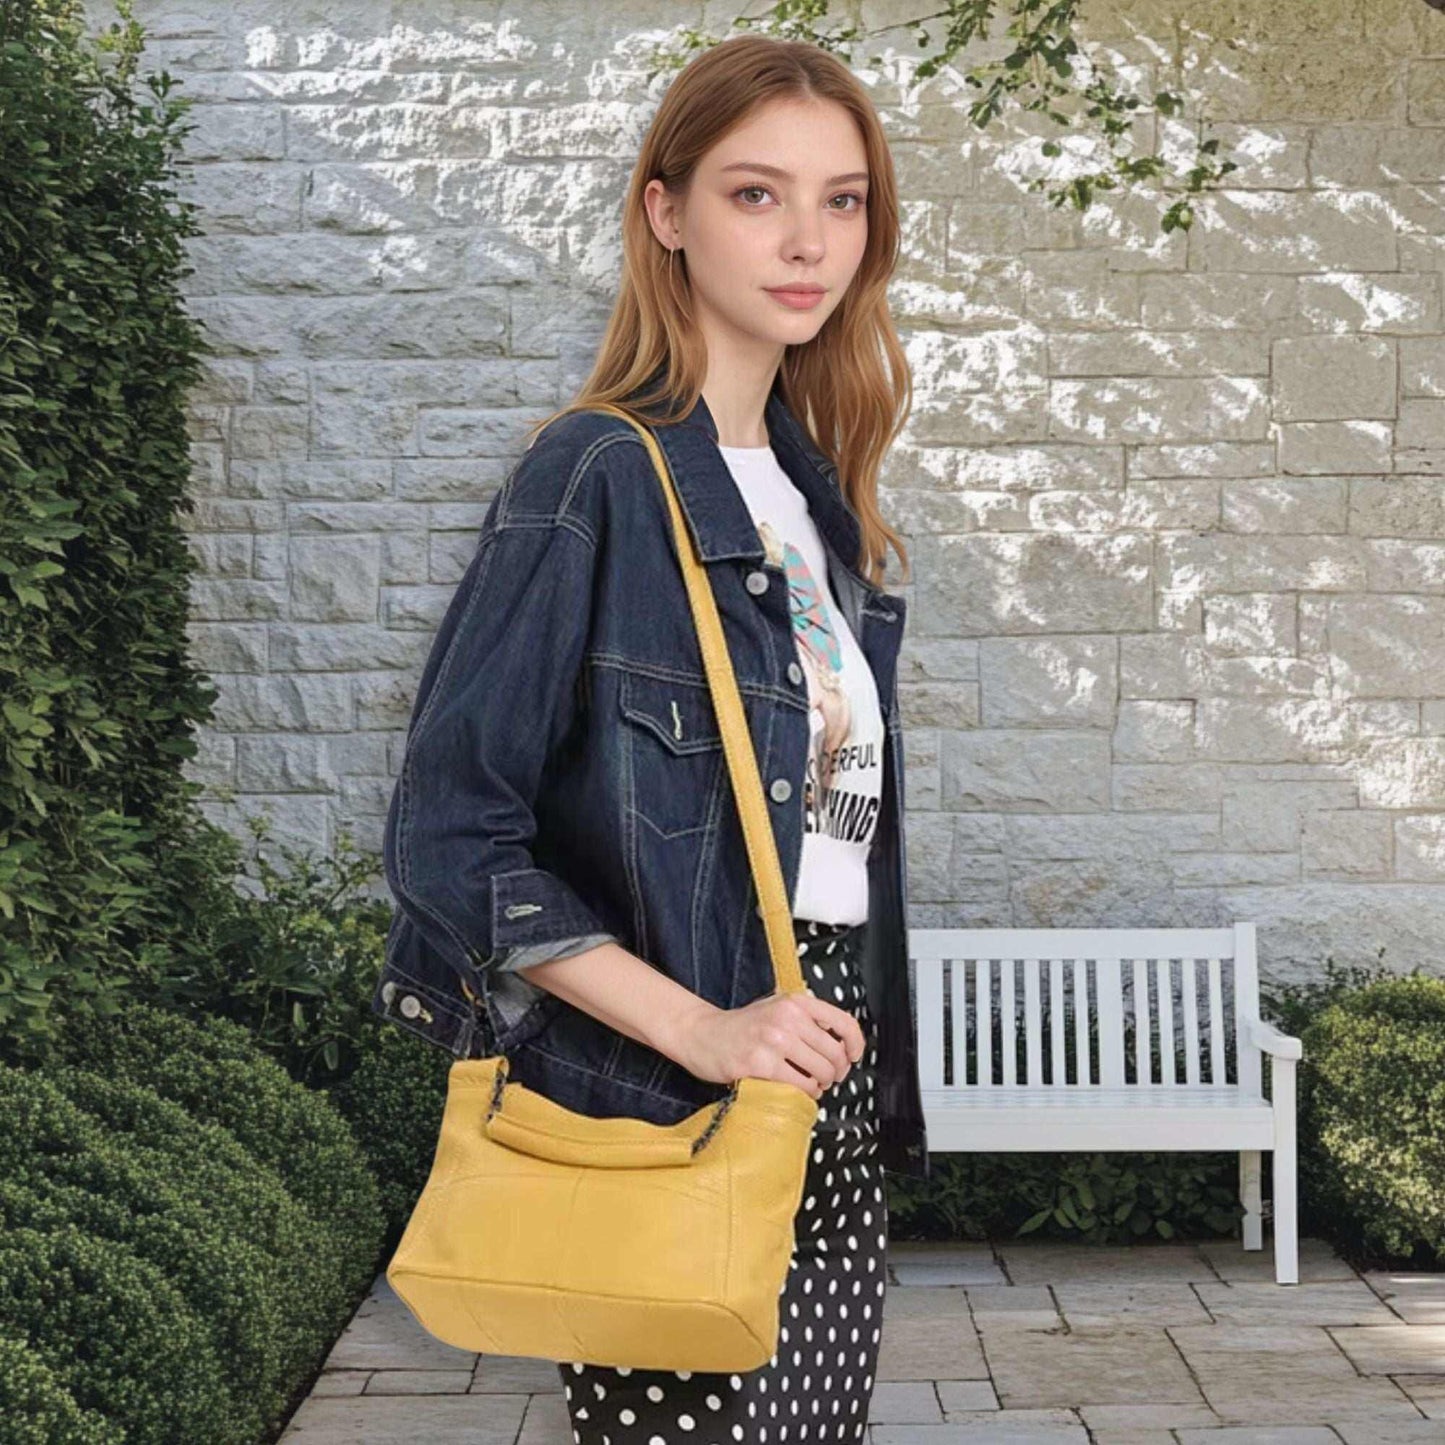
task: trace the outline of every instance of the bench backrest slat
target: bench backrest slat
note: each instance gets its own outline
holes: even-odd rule
[[[916,986],[920,1077],[924,1088],[1201,1086],[1242,1087],[1258,1094],[1262,1070],[1259,1051],[1233,1034],[1239,1018],[1258,1015],[1258,979],[1253,922],[1227,928],[1175,929],[909,929],[909,941]],[[1232,1043],[1236,1079],[1225,1076]],[[1200,983],[1205,993],[1206,1018],[1200,1019]],[[1209,1078],[1204,1079],[1206,1034]]]

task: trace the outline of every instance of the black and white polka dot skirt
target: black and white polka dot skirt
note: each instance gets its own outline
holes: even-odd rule
[[[795,1246],[781,1292],[778,1349],[768,1362],[750,1372],[726,1373],[618,1368],[568,1361],[558,1362],[576,1445],[773,1445],[777,1442],[856,1442],[864,1440],[882,1326],[887,1228],[886,1192],[877,1149],[876,1095],[877,1037],[857,959],[865,925],[835,925],[793,920],[803,977],[811,993],[848,1010],[860,1023],[868,1047],[839,1082],[820,1096],[802,1197],[794,1226]]]

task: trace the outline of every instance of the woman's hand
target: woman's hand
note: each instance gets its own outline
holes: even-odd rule
[[[865,1041],[860,1025],[851,1013],[810,993],[772,993],[739,1008],[722,1009],[703,1001],[679,1020],[669,1055],[700,1080],[730,1084],[743,1077],[765,1078],[793,1084],[815,1099],[845,1076],[864,1051]]]

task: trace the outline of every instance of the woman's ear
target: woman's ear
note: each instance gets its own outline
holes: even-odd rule
[[[670,251],[681,245],[680,213],[677,200],[669,193],[661,179],[655,178],[647,183],[643,198],[650,225],[657,240]]]

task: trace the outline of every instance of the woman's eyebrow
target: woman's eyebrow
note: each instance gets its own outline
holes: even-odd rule
[[[767,164],[747,161],[740,161],[721,167],[723,172],[743,170],[754,171],[784,180],[793,180],[797,178],[781,168]],[[867,171],[860,171],[830,177],[825,181],[826,185],[838,184],[847,181],[867,181],[869,176]]]

